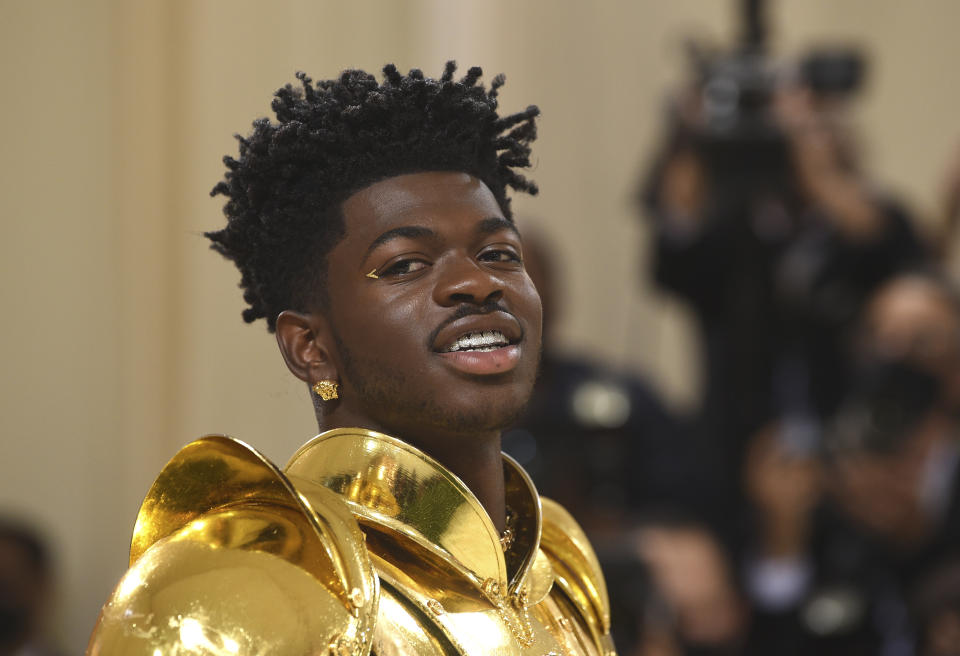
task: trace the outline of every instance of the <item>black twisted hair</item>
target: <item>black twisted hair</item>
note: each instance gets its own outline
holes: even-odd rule
[[[225,156],[226,175],[210,194],[226,196],[226,228],[205,233],[213,249],[235,262],[240,271],[244,299],[249,305],[242,315],[246,323],[265,317],[269,331],[274,332],[277,314],[286,309],[306,311],[310,303],[325,304],[326,255],[345,234],[341,203],[351,194],[379,180],[407,173],[450,170],[472,174],[489,187],[507,218],[512,221],[506,187],[536,195],[537,186],[514,169],[530,166],[530,143],[535,139],[538,108],[532,105],[522,112],[502,117],[497,114],[498,94],[505,77],[495,76],[488,91],[476,83],[483,72],[475,66],[458,82],[453,77],[457,66],[451,60],[439,80],[427,78],[416,68],[403,77],[392,63],[384,66],[382,84],[364,70],[345,70],[338,79],[314,82],[303,73],[297,73],[302,89],[289,84],[277,91],[272,106],[278,122],[263,118],[254,121],[251,135],[239,139],[239,158]]]

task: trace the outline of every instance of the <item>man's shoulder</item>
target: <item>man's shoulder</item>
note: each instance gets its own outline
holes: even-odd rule
[[[263,653],[266,645],[270,654],[344,653],[368,653],[370,630],[376,620],[380,587],[359,528],[342,499],[327,490],[293,484],[275,465],[247,445],[223,436],[210,436],[188,444],[166,465],[151,488],[138,515],[131,548],[131,565],[101,612],[86,653],[91,656],[114,654],[153,656],[158,653]]]

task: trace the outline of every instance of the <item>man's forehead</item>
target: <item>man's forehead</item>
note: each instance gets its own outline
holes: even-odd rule
[[[416,217],[427,217],[436,212],[447,212],[458,209],[475,211],[486,217],[502,217],[502,212],[492,192],[482,181],[466,173],[445,171],[408,174],[388,178],[374,183],[354,193],[343,202],[344,217],[351,223],[384,224]]]

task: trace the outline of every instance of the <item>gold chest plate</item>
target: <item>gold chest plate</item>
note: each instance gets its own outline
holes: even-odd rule
[[[239,654],[330,655],[470,654],[613,655],[606,593],[593,552],[576,523],[556,504],[540,499],[522,468],[505,457],[507,501],[517,518],[512,544],[504,551],[491,521],[475,497],[452,473],[405,442],[366,430],[340,429],[319,436],[300,449],[283,472],[246,444],[221,436],[205,437],[187,446],[164,468],[144,502],[135,529],[131,549],[131,567],[102,611],[87,654],[235,656]]]

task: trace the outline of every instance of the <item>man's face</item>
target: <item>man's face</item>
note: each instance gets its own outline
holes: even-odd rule
[[[363,418],[369,426],[429,444],[433,437],[501,430],[513,421],[528,400],[536,374],[541,338],[541,302],[523,266],[519,235],[503,214],[487,185],[465,173],[431,172],[391,177],[351,195],[342,205],[347,234],[328,255],[329,320],[336,342],[331,356],[341,376],[340,408],[346,415]]]

